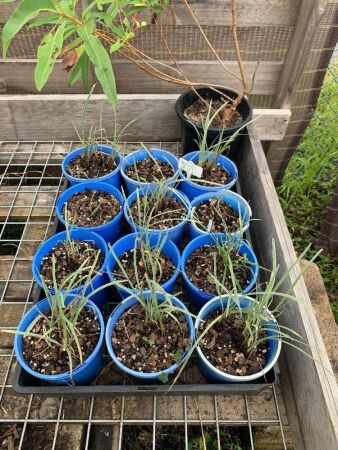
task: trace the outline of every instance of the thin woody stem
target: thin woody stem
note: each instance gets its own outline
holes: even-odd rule
[[[183,0],[188,10],[195,22],[204,39],[216,57],[218,61],[222,66],[226,72],[227,72],[240,81],[242,81],[240,77],[229,69],[226,66],[209,40],[199,22],[194,12],[189,4],[187,0]]]
[[[243,98],[250,90],[248,85],[246,76],[241,56],[237,33],[237,0],[232,0],[232,33],[236,54],[237,61],[240,71],[242,84],[243,86],[243,90],[242,94],[237,97],[233,103],[233,107],[237,107]]]

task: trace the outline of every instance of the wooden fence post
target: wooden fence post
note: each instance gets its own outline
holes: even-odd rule
[[[321,18],[325,10],[328,0],[302,0],[302,2],[298,15],[294,33],[291,42],[284,64],[279,83],[276,92],[273,107],[278,108],[290,108],[292,104],[292,98],[309,56]],[[296,149],[297,145],[293,145],[293,149],[281,148],[281,144],[271,143],[267,152],[267,157],[273,180],[278,185],[282,181],[285,170],[292,155]]]

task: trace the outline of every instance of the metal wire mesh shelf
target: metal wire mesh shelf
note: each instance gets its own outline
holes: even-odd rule
[[[279,383],[256,395],[211,395],[179,396],[105,397],[40,397],[36,395],[22,396],[14,393],[12,381],[16,363],[12,345],[12,335],[2,335],[0,343],[0,424],[17,424],[19,432],[17,449],[27,449],[27,441],[34,428],[44,426],[43,430],[50,430],[49,449],[63,448],[65,435],[79,436],[77,446],[73,444],[72,450],[96,448],[93,440],[100,426],[110,427],[112,434],[110,449],[123,449],[123,435],[129,425],[146,425],[152,428],[152,449],[156,449],[156,440],[162,426],[178,427],[182,434],[182,449],[188,450],[190,426],[211,426],[216,430],[217,440],[220,449],[220,430],[226,426],[245,427],[248,431],[250,448],[254,449],[258,438],[257,430],[266,427],[273,430],[278,447],[282,449],[289,448],[289,427]],[[60,163],[65,154],[76,145],[72,142],[18,142],[0,142],[0,329],[14,328],[33,300],[36,288],[31,278],[31,259],[38,246],[51,234],[54,218],[54,206],[64,181],[61,176]],[[155,143],[178,154],[178,143]],[[129,144],[129,148],[135,148],[134,144]]]

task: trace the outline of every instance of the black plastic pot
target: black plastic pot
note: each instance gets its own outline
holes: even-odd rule
[[[184,113],[185,109],[193,104],[198,98],[195,92],[191,90],[188,90],[179,97],[176,103],[176,111],[181,123],[181,140],[183,152],[185,154],[193,151],[198,150],[196,142],[198,139],[198,135],[193,125],[185,118]],[[207,142],[208,145],[212,145],[221,133],[225,137],[230,136],[252,119],[253,110],[249,102],[245,97],[236,109],[244,119],[239,125],[234,127],[221,129],[215,128],[209,128]],[[200,87],[195,90],[204,98],[210,100],[219,100],[219,94],[207,87]],[[228,157],[234,157],[239,147],[242,136],[246,132],[244,130],[231,145],[230,150],[227,154]],[[231,98],[236,98],[236,94],[232,91],[228,89],[218,89]],[[197,129],[201,134],[203,130],[201,126],[196,126]]]

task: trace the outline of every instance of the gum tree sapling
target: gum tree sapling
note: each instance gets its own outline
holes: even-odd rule
[[[147,25],[146,21],[139,21],[138,16],[141,12],[149,9],[154,13],[161,12],[170,0],[98,0],[90,1],[86,7],[78,0],[22,0],[7,21],[2,32],[3,58],[7,54],[10,43],[19,31],[26,25],[30,28],[48,25],[52,28],[44,35],[40,44],[37,49],[37,63],[35,71],[35,81],[38,91],[43,88],[52,72],[56,58],[63,58],[66,70],[71,72],[69,81],[70,86],[82,77],[83,85],[88,86],[89,70],[90,63],[94,66],[95,73],[109,101],[115,106],[117,99],[115,78],[110,55],[117,51],[123,52],[123,48],[129,46],[128,42],[135,37],[139,29]],[[0,3],[8,3],[15,0],[0,0]]]
[[[231,88],[235,95],[233,99],[221,90],[230,88],[224,85],[210,83],[206,80],[191,81],[179,65],[163,31],[161,22],[157,20],[157,14],[162,12],[169,4],[171,0],[92,0],[86,7],[78,0],[22,0],[5,24],[2,34],[3,57],[5,57],[12,39],[28,23],[30,28],[48,24],[52,27],[43,38],[37,50],[37,64],[35,72],[36,89],[41,90],[52,72],[56,58],[63,58],[66,70],[71,72],[69,81],[71,85],[81,78],[84,84],[88,86],[89,64],[93,65],[97,77],[109,101],[115,106],[117,99],[114,73],[110,54],[117,52],[151,76],[164,81],[192,89],[203,104],[208,108],[210,103],[195,90],[199,86],[205,86],[218,93],[222,106],[215,119],[219,128],[224,128],[236,113],[236,109],[243,99],[251,91],[243,65],[237,34],[237,0],[231,0],[232,35],[236,58],[239,70],[239,75],[228,68],[208,38],[188,0],[182,0],[205,42],[212,52],[224,72],[240,83],[240,89]],[[151,22],[160,26],[161,37],[168,52],[170,63],[158,61],[134,45],[133,40],[139,30],[148,24],[139,18],[142,13],[150,10],[152,17]],[[10,2],[15,0],[0,0],[0,2]]]

